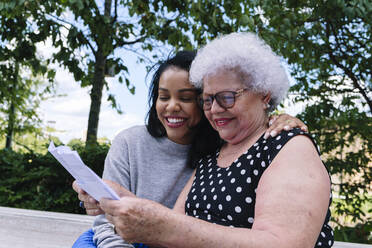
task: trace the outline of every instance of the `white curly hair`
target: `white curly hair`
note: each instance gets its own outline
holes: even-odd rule
[[[279,56],[274,53],[269,46],[256,35],[252,33],[232,33],[230,34],[221,36],[203,47],[197,52],[197,56],[193,61],[190,70],[190,82],[197,88],[203,88],[203,78],[209,75],[213,74],[222,69],[236,69],[244,75],[243,83],[252,91],[266,94],[271,92],[271,98],[269,111],[273,110],[286,95],[289,87],[289,81],[286,73],[280,62]]]

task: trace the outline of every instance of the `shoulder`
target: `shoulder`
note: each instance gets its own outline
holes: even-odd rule
[[[119,143],[127,141],[131,142],[140,138],[143,138],[152,137],[148,132],[145,125],[138,125],[123,130],[118,133],[115,137],[113,141],[113,143]]]

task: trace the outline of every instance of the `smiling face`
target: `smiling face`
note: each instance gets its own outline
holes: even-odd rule
[[[164,127],[168,138],[174,142],[181,144],[189,144],[192,140],[194,132],[192,129],[200,122],[202,114],[201,110],[198,106],[197,101],[197,91],[189,82],[189,76],[187,71],[174,67],[170,67],[161,74],[159,82],[159,94],[156,103],[156,109],[158,118]]]
[[[217,130],[221,138],[232,144],[237,144],[252,136],[264,131],[266,127],[267,118],[267,114],[265,113],[266,105],[270,98],[269,96],[264,96],[261,94],[246,90],[240,96],[235,98],[235,103],[232,107],[227,109],[223,108],[214,100],[211,109],[205,111],[205,115],[215,130]],[[214,95],[219,92],[224,91],[236,91],[247,87],[242,82],[242,80],[238,73],[233,70],[220,70],[216,73],[205,77],[203,81],[203,98]]]

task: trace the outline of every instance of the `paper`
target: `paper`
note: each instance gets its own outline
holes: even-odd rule
[[[47,149],[65,168],[76,180],[80,187],[85,191],[91,196],[98,201],[102,198],[106,198],[110,199],[119,200],[119,197],[114,190],[110,187],[92,170],[84,164],[79,155],[76,151],[72,151],[68,146],[62,146],[56,147],[52,141]]]

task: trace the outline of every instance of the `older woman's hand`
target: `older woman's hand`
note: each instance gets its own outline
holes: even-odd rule
[[[97,201],[87,193],[80,187],[76,181],[74,181],[72,186],[74,190],[78,193],[78,197],[80,201],[82,201],[87,214],[90,215],[95,216],[97,215],[104,214],[104,212],[100,207],[99,202]],[[109,180],[104,180],[106,184],[108,184],[120,197],[127,196],[131,197],[135,197],[135,195],[117,183],[114,182]]]
[[[97,201],[87,193],[78,185],[77,181],[74,181],[72,185],[74,191],[78,193],[78,196],[79,200],[83,202],[83,206],[85,209],[87,214],[90,215],[94,216],[99,215],[104,213],[102,209],[99,206],[98,201]]]
[[[306,132],[309,131],[307,127],[302,121],[295,117],[291,116],[287,114],[282,114],[278,115],[272,115],[270,118],[269,123],[269,127],[266,131],[264,137],[265,139],[269,137],[270,136],[274,137],[283,130],[287,131],[293,128],[297,127]]]
[[[125,240],[131,243],[136,242],[147,243],[151,242],[153,244],[162,239],[167,234],[163,231],[162,224],[167,223],[167,217],[172,211],[165,207],[155,202],[145,199],[130,197],[123,197],[119,200],[100,199],[100,206],[106,214],[106,218],[115,226],[115,231]]]

